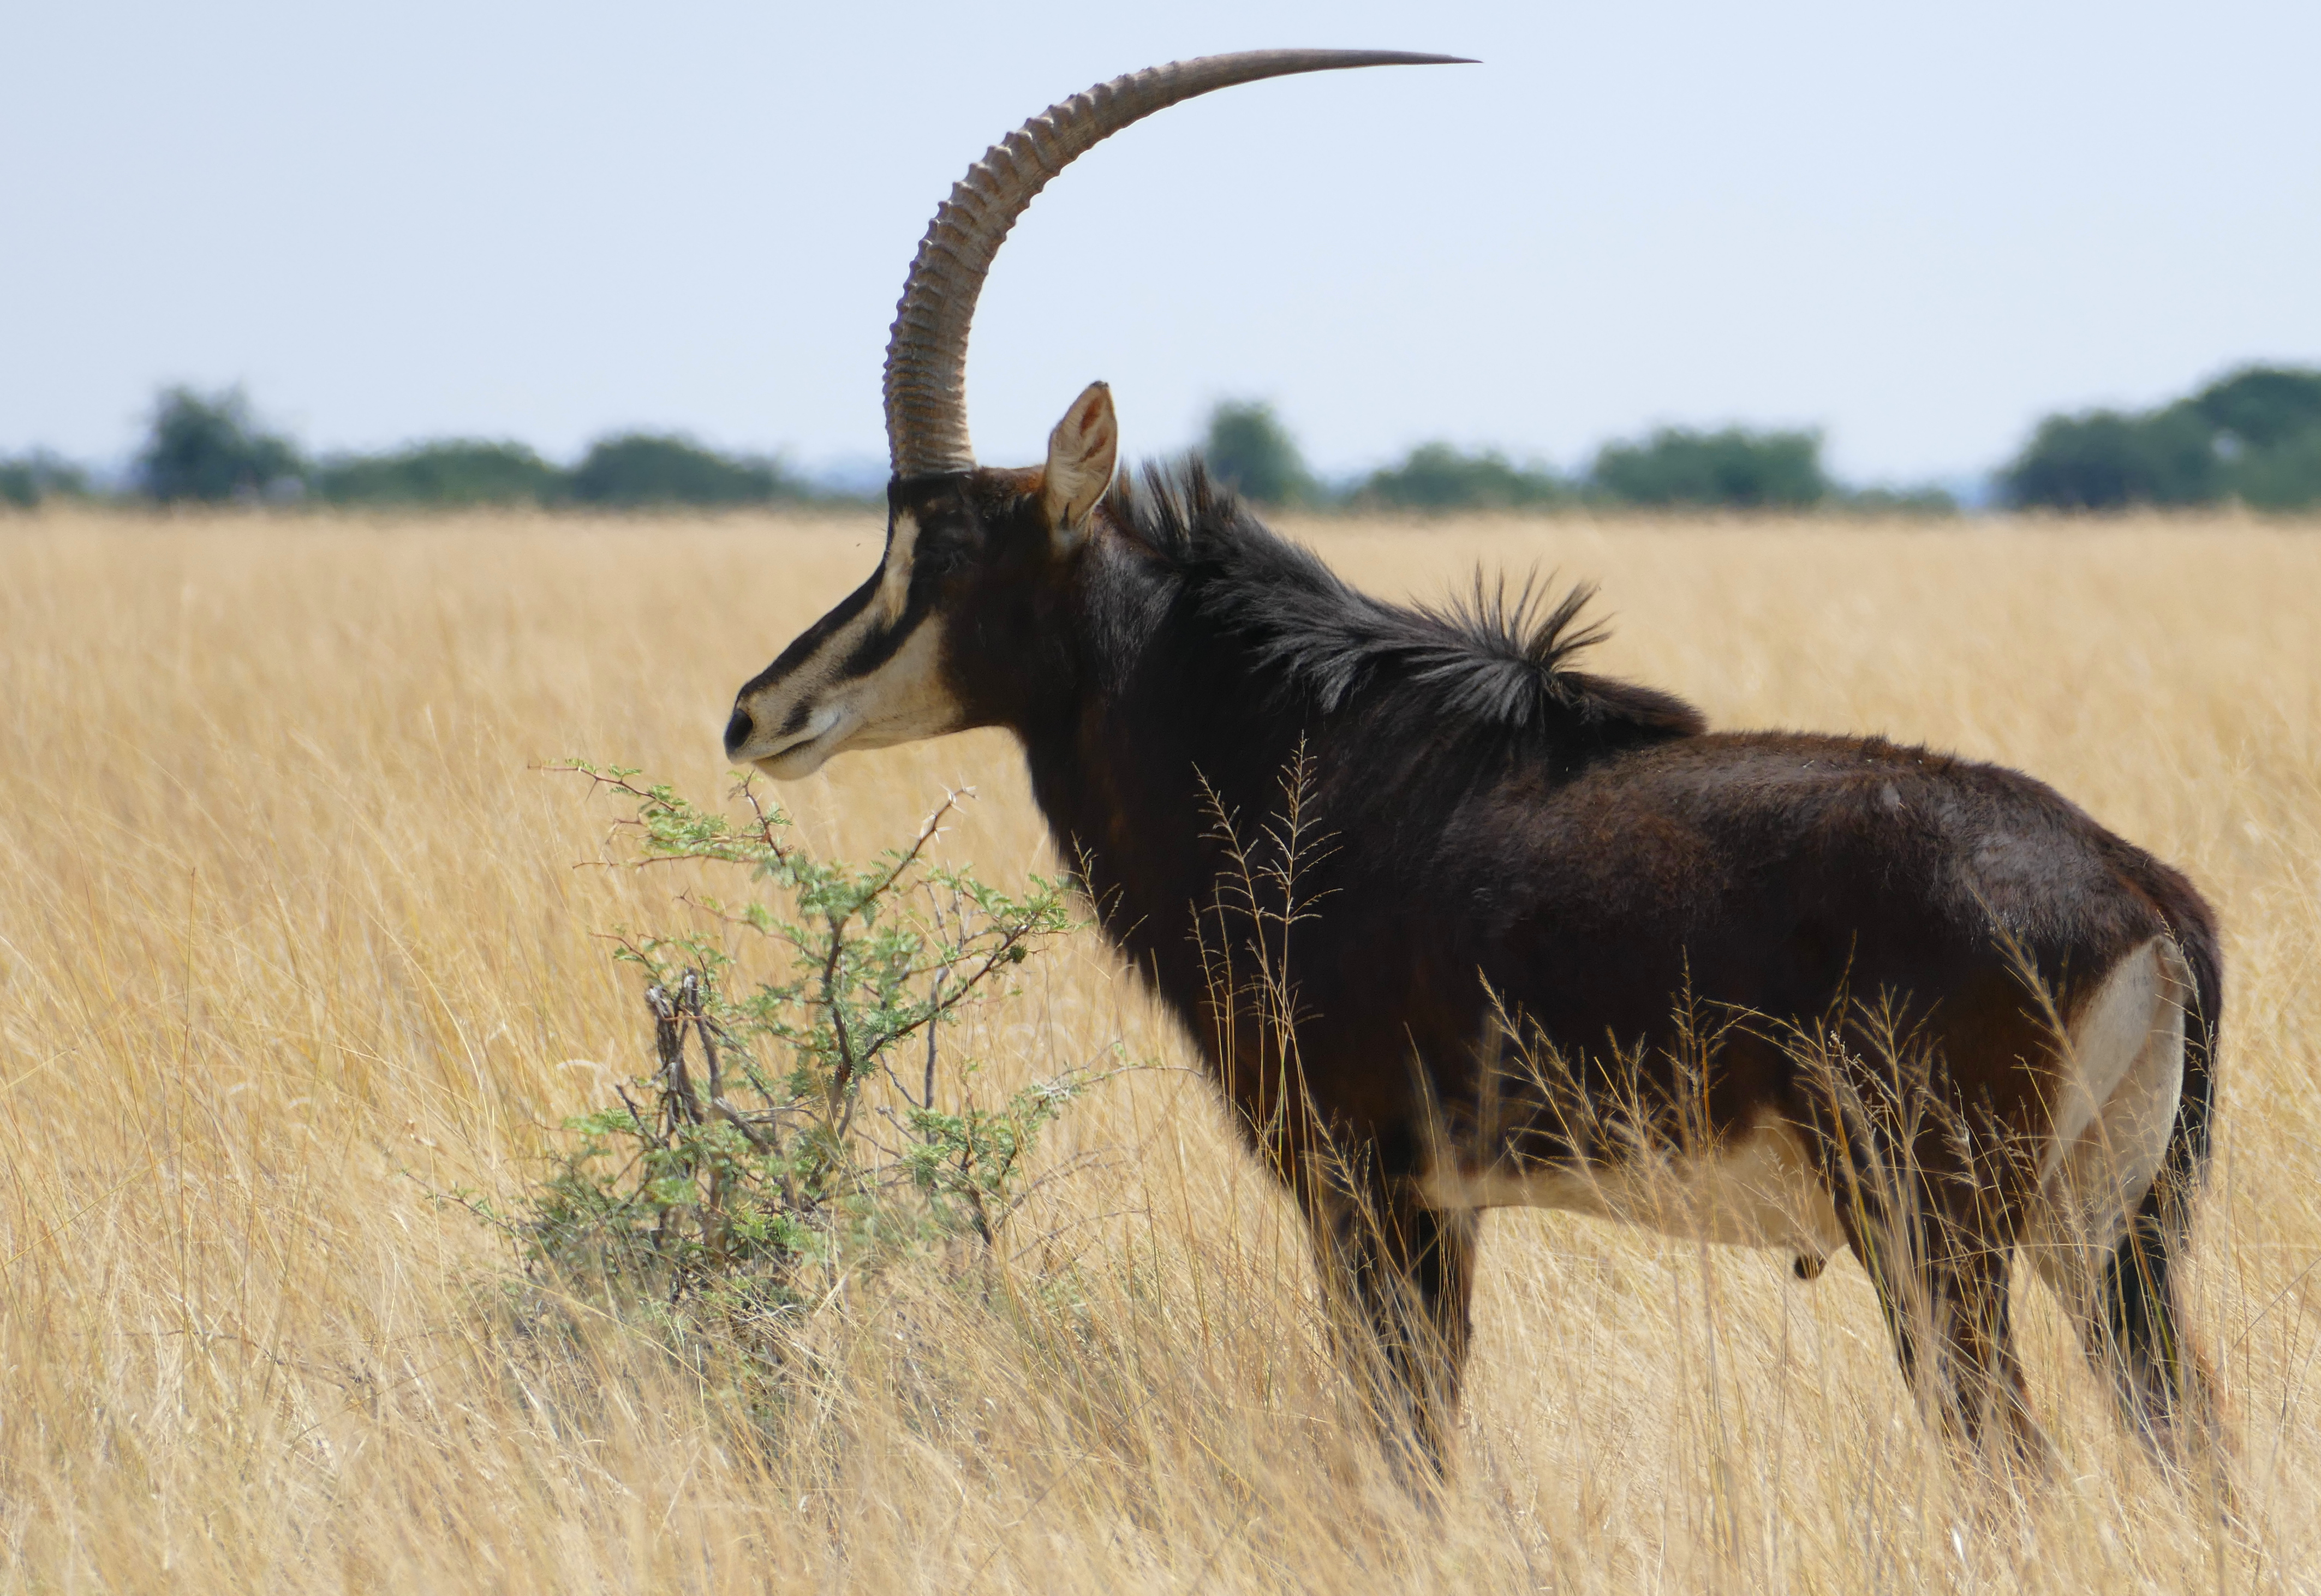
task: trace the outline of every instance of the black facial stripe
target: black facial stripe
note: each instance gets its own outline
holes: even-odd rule
[[[853,680],[869,675],[890,659],[932,611],[937,595],[933,585],[914,582],[904,612],[891,626],[872,630],[861,639],[840,667],[841,679]]]
[[[810,657],[830,637],[861,613],[876,598],[883,576],[883,565],[858,589],[785,648],[776,660],[742,687],[740,696],[746,697],[779,680]]]

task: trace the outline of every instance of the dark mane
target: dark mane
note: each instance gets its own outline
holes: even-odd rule
[[[1572,669],[1570,661],[1609,634],[1602,624],[1581,622],[1593,585],[1577,585],[1551,604],[1548,588],[1528,576],[1517,588],[1477,571],[1470,594],[1443,605],[1397,605],[1351,588],[1311,552],[1272,533],[1194,458],[1176,466],[1148,465],[1138,485],[1124,474],[1106,500],[1116,524],[1191,587],[1201,614],[1252,644],[1261,663],[1279,669],[1283,685],[1305,692],[1325,714],[1373,689],[1419,701],[1437,714],[1474,726],[1551,736],[1579,733],[1599,748],[1698,734],[1707,725],[1696,708],[1663,692]]]

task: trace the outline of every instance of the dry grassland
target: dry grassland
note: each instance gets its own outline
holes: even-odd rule
[[[0,1582],[9,1588],[223,1591],[933,1590],[2182,1591],[2321,1586],[2321,530],[2220,519],[2106,528],[1481,521],[1294,528],[1377,591],[1441,594],[1477,562],[1600,578],[1618,630],[1597,663],[1688,694],[1719,723],[1884,731],[2026,766],[2196,876],[2222,909],[2231,971],[2218,1165],[2197,1251],[2198,1330],[2224,1372],[2241,1441],[2241,1523],[2224,1531],[2125,1446],[2043,1295],[2025,1285],[2036,1400],[2066,1458],[2052,1492],[2028,1508],[1980,1499],[1921,1432],[1860,1270],[1846,1259],[1805,1286],[1776,1255],[1709,1249],[1562,1215],[1491,1218],[1461,1476],[1439,1513],[1413,1510],[1343,1419],[1300,1239],[1195,1075],[1163,1067],[1109,1083],[1053,1129],[1043,1157],[1098,1156],[1021,1217],[997,1283],[969,1290],[940,1264],[848,1285],[806,1331],[798,1402],[765,1426],[610,1322],[543,1338],[495,1307],[505,1249],[431,1190],[517,1191],[565,1116],[647,1066],[637,984],[592,932],[669,919],[677,876],[588,869],[612,812],[578,781],[533,768],[573,754],[642,766],[705,797],[723,777],[715,740],[735,685],[869,568],[878,532],[869,521],[371,521],[50,518],[0,521]],[[981,793],[943,846],[1001,882],[1050,860],[1012,746],[979,734],[840,761],[787,794],[816,847],[861,856],[905,837],[948,784]],[[1026,995],[960,1033],[995,1087],[1125,1047],[1182,1066],[1189,1053],[1091,939],[1026,966]]]

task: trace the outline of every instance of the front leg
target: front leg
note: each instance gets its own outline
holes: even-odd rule
[[[1333,1342],[1361,1400],[1384,1437],[1389,1455],[1407,1477],[1432,1489],[1446,1477],[1464,1369],[1471,1338],[1470,1308],[1479,1218],[1473,1210],[1441,1211],[1424,1205],[1407,1179],[1368,1177],[1357,1180],[1301,1182],[1298,1194],[1312,1230]]]

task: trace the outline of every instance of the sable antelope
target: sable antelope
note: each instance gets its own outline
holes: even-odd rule
[[[2188,881],[2025,775],[1872,738],[1711,731],[1673,696],[1578,671],[1579,594],[1549,609],[1488,591],[1447,610],[1392,606],[1350,589],[1309,552],[1279,540],[1197,470],[1115,482],[1116,417],[1102,383],[1072,402],[1036,469],[978,467],[969,445],[962,379],[972,309],[1002,238],[1044,183],[1105,137],[1181,99],[1272,75],[1447,59],[1387,52],[1267,50],[1180,62],[1117,78],[1049,109],[988,152],[935,214],[905,285],[886,364],[889,527],[881,567],[738,693],[725,749],[782,780],[807,775],[837,753],[997,725],[1020,737],[1040,807],[1110,936],[1196,1038],[1239,1124],[1307,1215],[1338,1333],[1412,1455],[1441,1467],[1466,1354],[1479,1210],[1513,1203],[1583,1209],[1791,1250],[1804,1277],[1844,1245],[1876,1282],[1905,1374],[1949,1433],[2040,1456],[2008,1326],[2009,1263],[2021,1248],[2063,1298],[2134,1428],[2165,1458],[2212,1428],[2212,1377],[2186,1340],[2178,1267],[2207,1151],[2222,975],[2212,912]]]

